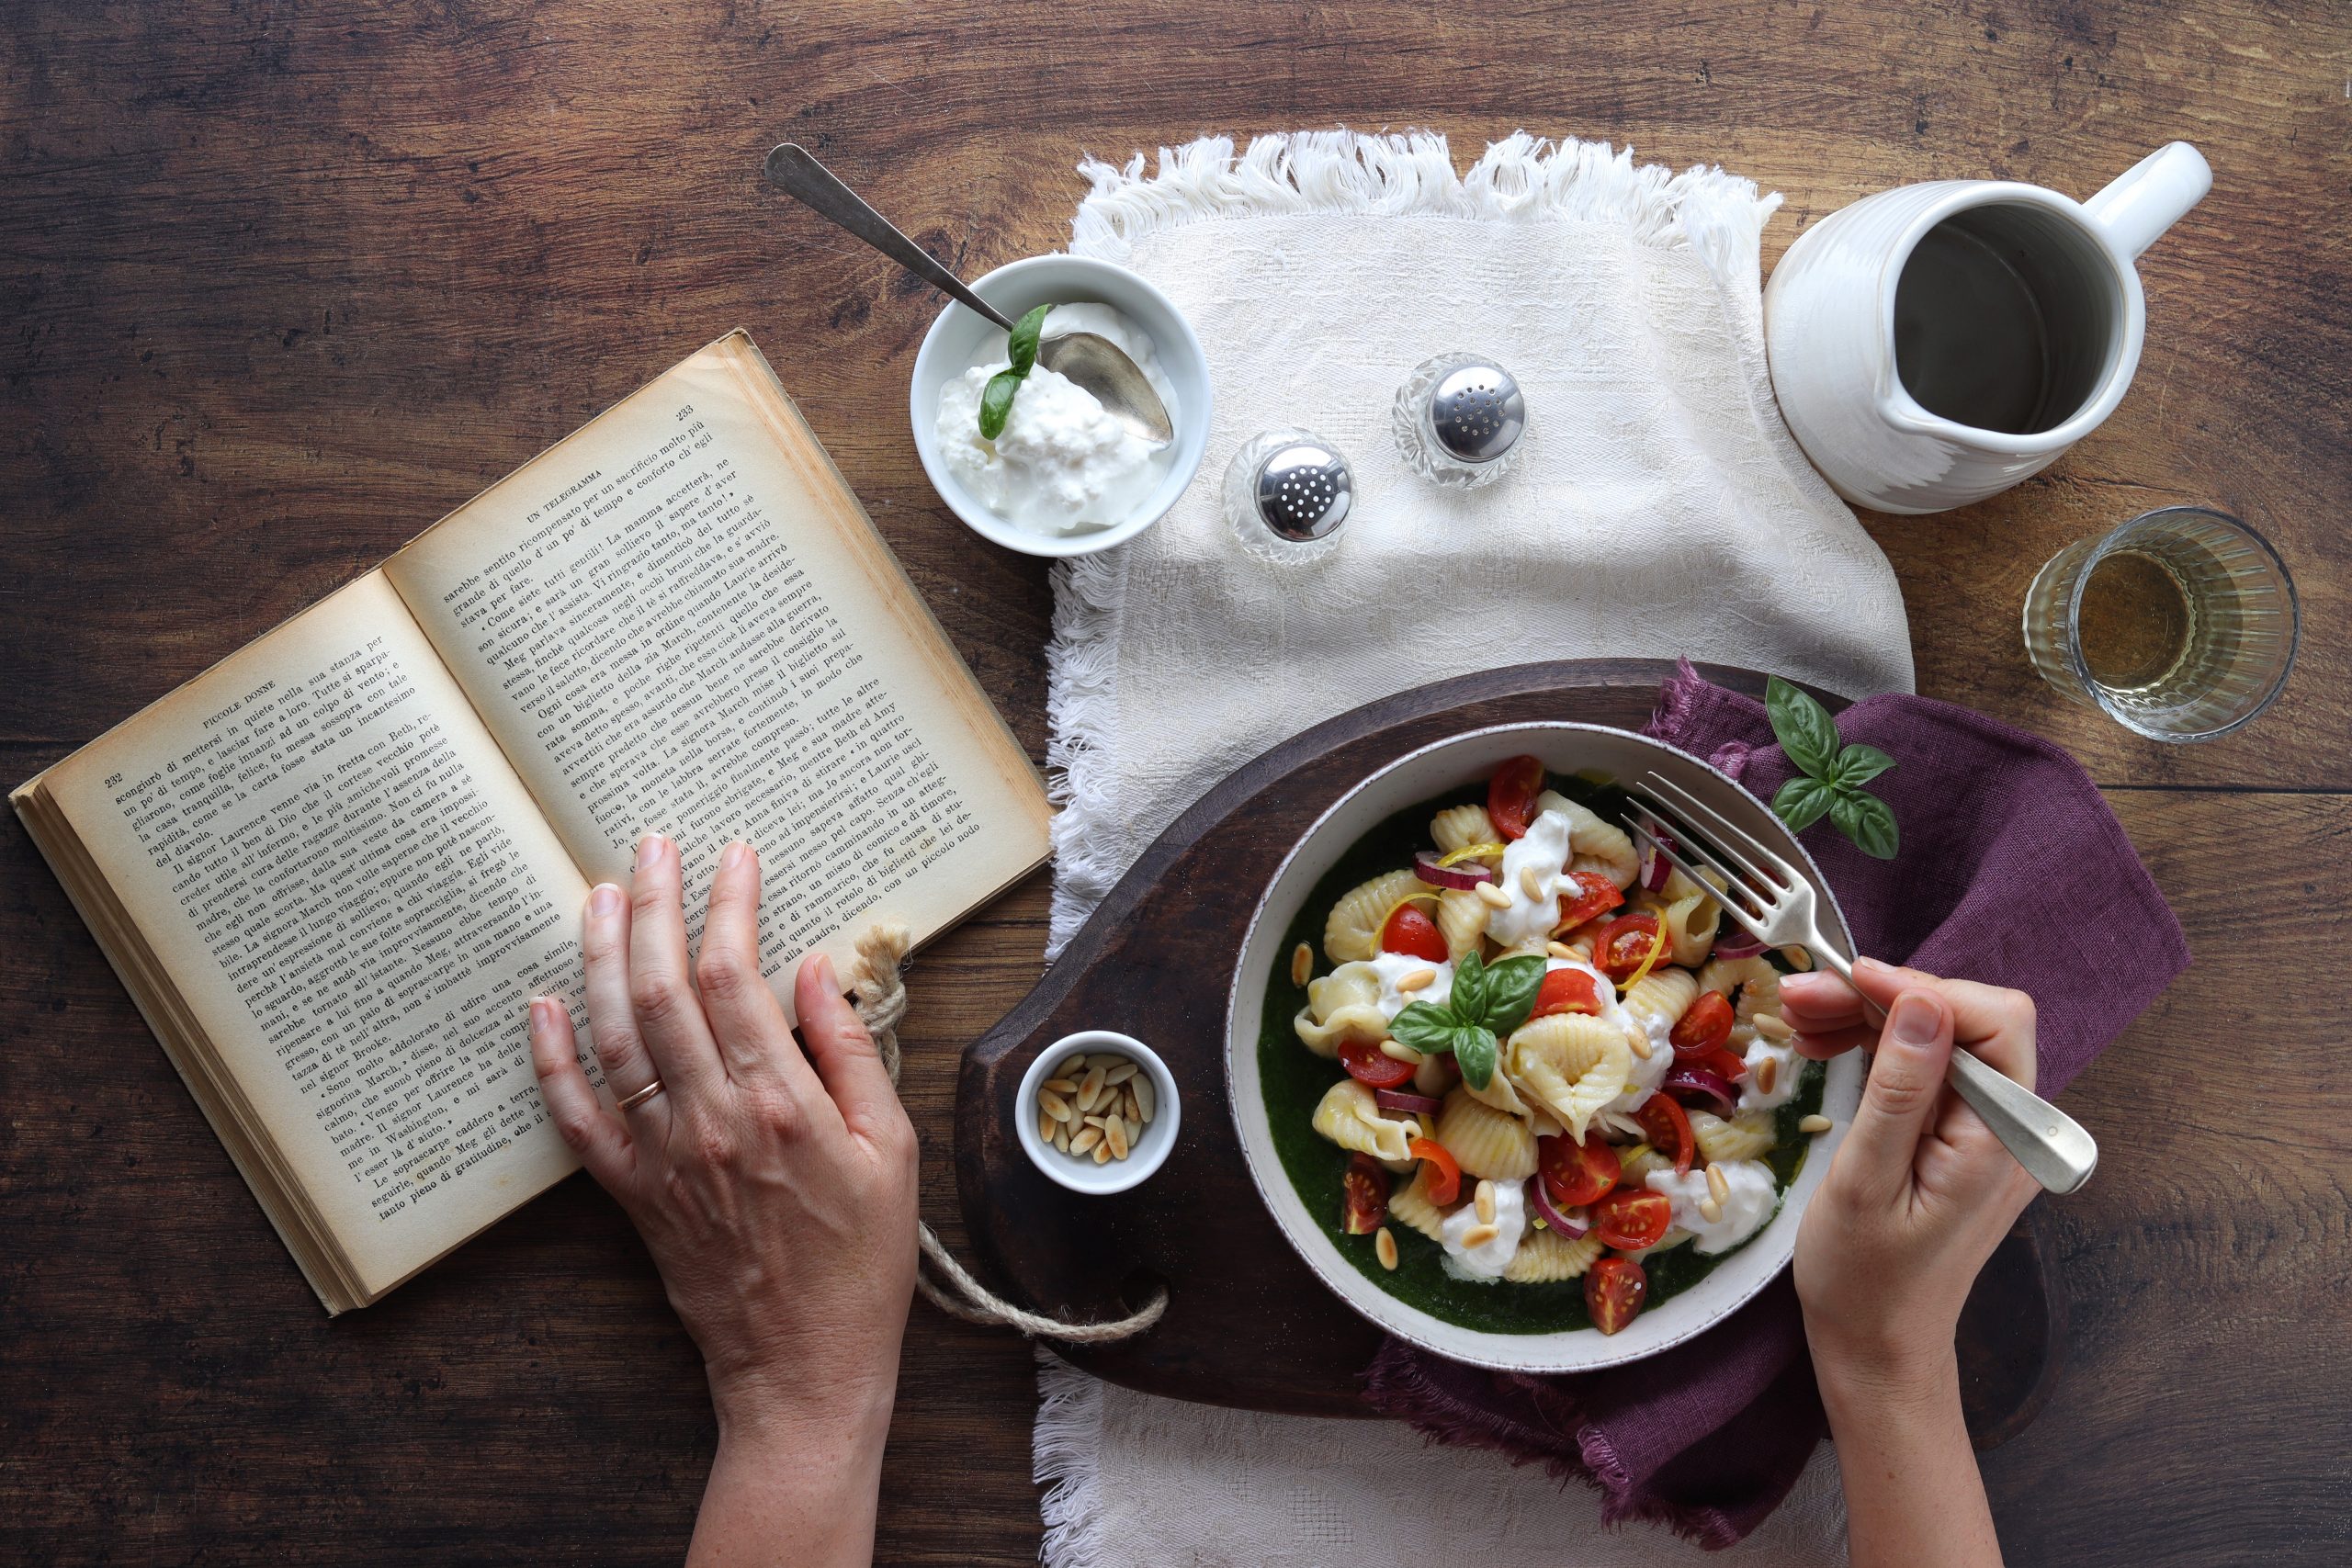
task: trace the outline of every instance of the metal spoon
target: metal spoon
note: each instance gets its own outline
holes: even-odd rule
[[[770,183],[1010,333],[1014,325],[869,206],[801,146],[787,142],[775,146],[765,159],[764,173]],[[1038,349],[1038,361],[1093,396],[1108,413],[1138,436],[1158,445],[1171,442],[1174,432],[1165,407],[1138,366],[1122,350],[1100,334],[1081,332],[1053,333],[1050,314]]]

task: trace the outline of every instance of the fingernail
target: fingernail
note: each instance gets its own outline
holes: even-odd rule
[[[736,840],[728,844],[722,853],[720,864],[722,870],[734,870],[742,863],[748,852],[748,847],[742,840]]]
[[[1941,1031],[1941,1009],[1931,997],[1915,992],[1906,993],[1898,998],[1888,1018],[1892,1037],[1898,1043],[1912,1046],[1925,1046],[1934,1043]]]
[[[634,868],[639,871],[648,870],[659,862],[666,843],[660,833],[648,833],[641,838],[637,848]]]
[[[596,886],[592,891],[589,903],[591,914],[607,919],[616,915],[622,907],[622,893],[616,885],[606,883]]]
[[[1781,980],[1781,990],[1784,996],[1793,992],[1802,995],[1818,987],[1822,984],[1823,976],[1813,972],[1801,972],[1783,976]]]
[[[832,964],[829,955],[820,953],[811,955],[808,962],[815,976],[821,984],[830,987],[835,983]]]
[[[528,1006],[528,1015],[530,1025],[534,1030],[543,1029],[547,1026],[548,1021],[544,1010],[548,999],[544,997],[535,997],[530,999]]]
[[[1862,956],[1855,959],[1853,966],[1857,972],[1867,971],[1879,974],[1892,974],[1895,966],[1884,963],[1872,957]]]

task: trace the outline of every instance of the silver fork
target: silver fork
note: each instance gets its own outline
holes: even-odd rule
[[[1830,939],[1816,916],[1813,887],[1790,862],[1668,777],[1652,771],[1642,784],[1657,801],[1634,797],[1663,819],[1679,818],[1711,840],[1737,873],[1691,845],[1687,852],[1725,880],[1730,896],[1717,899],[1724,913],[1747,934],[1773,947],[1799,945],[1852,984],[1851,956]],[[2087,1182],[2097,1165],[2096,1141],[2071,1117],[1965,1050],[1953,1051],[1946,1077],[1963,1100],[1975,1110],[2025,1170],[2050,1192],[2071,1193]],[[1625,825],[1694,882],[1706,882],[1696,867],[1639,820],[1628,816]],[[1879,1010],[1865,998],[1864,1008],[1874,1016]]]

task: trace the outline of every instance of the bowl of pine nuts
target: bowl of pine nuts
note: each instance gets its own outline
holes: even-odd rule
[[[1172,1150],[1181,1119],[1176,1082],[1159,1055],[1133,1037],[1108,1031],[1088,1031],[1067,1036],[1040,1052],[1024,1074],[1014,1102],[1021,1145],[1042,1172],[1061,1186],[1081,1193],[1102,1195],[1129,1190],[1153,1175]]]

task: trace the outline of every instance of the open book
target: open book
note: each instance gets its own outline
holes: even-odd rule
[[[593,883],[627,880],[637,838],[658,828],[681,843],[690,901],[730,837],[755,842],[767,871],[762,957],[788,1010],[793,962],[823,948],[845,972],[853,938],[875,919],[898,918],[922,942],[1044,861],[1048,810],[1040,781],[749,339],[740,331],[698,353],[453,513],[378,569],[301,613],[13,793],[12,801],[329,1311],[365,1305],[575,1168],[543,1111],[526,1046],[526,999],[548,993],[580,1007],[579,912]]]

